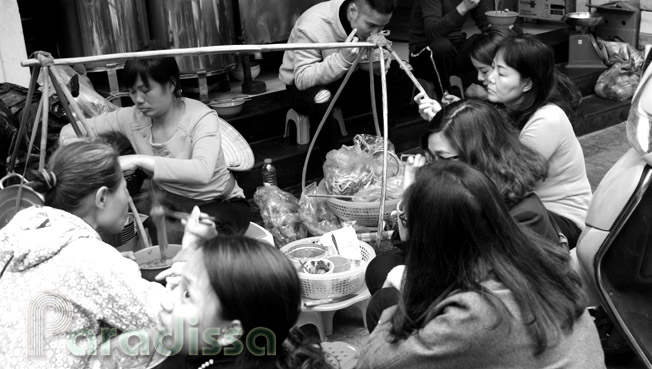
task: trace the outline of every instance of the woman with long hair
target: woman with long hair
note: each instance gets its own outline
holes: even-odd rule
[[[173,57],[156,58],[131,59],[126,62],[123,72],[124,84],[128,89],[134,106],[120,108],[115,111],[89,119],[89,129],[96,135],[102,136],[120,134],[127,138],[136,154],[120,156],[120,164],[126,173],[139,169],[151,176],[152,191],[151,198],[138,206],[141,212],[149,214],[152,201],[172,210],[189,213],[196,205],[203,212],[215,217],[221,232],[244,234],[249,225],[250,217],[249,205],[233,174],[228,170],[224,156],[219,119],[215,111],[199,101],[183,97],[178,65]],[[179,243],[184,227],[168,218],[168,230],[173,229],[168,236],[171,243]],[[74,137],[73,128],[69,124],[60,131],[62,139]],[[152,45],[147,50],[161,49]],[[156,233],[151,237],[156,241]]]
[[[324,358],[319,342],[303,336],[298,329],[293,329],[301,312],[301,286],[296,270],[288,258],[277,249],[260,241],[242,236],[220,236],[185,250],[181,256],[185,263],[180,284],[174,287],[168,299],[163,302],[159,320],[161,327],[171,332],[181,355],[168,358],[160,368],[178,368],[181,362],[191,367],[212,368],[272,368],[276,369],[295,368],[329,368]]]
[[[60,147],[52,154],[45,169],[35,173],[29,184],[44,196],[44,207],[34,206],[18,212],[10,222],[0,230],[0,312],[0,361],[13,368],[86,368],[99,344],[104,339],[103,332],[153,328],[165,290],[161,284],[143,280],[136,263],[122,256],[114,247],[102,242],[98,232],[118,233],[123,227],[126,219],[129,199],[117,152],[108,144],[95,140],[76,140]]]
[[[414,168],[433,161],[452,160],[465,162],[487,175],[496,185],[505,205],[518,224],[558,244],[562,242],[557,225],[534,191],[538,183],[546,178],[547,167],[542,157],[519,141],[518,133],[506,118],[488,102],[473,99],[450,104],[434,119],[430,122],[429,129],[422,137],[422,146],[426,157],[416,156],[413,165],[407,167],[406,173],[412,173]],[[389,253],[379,255],[370,262],[366,274],[366,281],[372,295],[385,286],[388,275],[397,274],[391,270],[404,263],[405,253],[409,244],[404,242],[403,246],[406,250],[400,253]],[[367,310],[368,327],[372,330],[385,307],[395,304],[398,299],[397,294],[390,291],[382,291],[378,297],[374,296]],[[402,240],[407,241],[406,230],[399,220],[398,230]],[[410,184],[413,180],[409,175],[405,179],[406,185]]]
[[[596,329],[586,309],[579,279],[570,267],[568,252],[541,237],[525,234],[510,215],[493,181],[476,169],[462,162],[440,160],[417,169],[415,181],[404,193],[403,215],[409,234],[409,248],[398,307],[386,309],[363,351],[358,364],[359,368],[539,368],[553,367],[576,368],[605,368],[603,355]]]
[[[548,178],[540,183],[535,190],[547,209],[551,211],[564,234],[568,237],[570,246],[574,247],[583,228],[586,214],[592,194],[585,167],[583,152],[569,119],[577,109],[580,96],[579,92],[570,79],[556,69],[553,49],[542,41],[532,35],[522,35],[502,42],[496,54],[488,80],[487,88],[489,101],[502,104],[520,132],[520,141],[541,154],[548,165]]]

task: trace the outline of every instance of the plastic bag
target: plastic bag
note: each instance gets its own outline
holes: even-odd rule
[[[361,151],[373,154],[375,152],[384,150],[383,144],[384,142],[383,137],[374,135],[364,134],[357,134],[353,139],[353,146]],[[388,141],[388,151],[394,153],[395,151],[393,143],[390,141]]]
[[[381,189],[380,182],[378,182],[360,191],[354,195],[352,201],[357,202],[379,202],[381,197]],[[402,197],[403,193],[403,176],[389,177],[386,182],[386,192],[385,196],[386,200],[390,200]]]
[[[621,101],[629,99],[633,96],[640,81],[640,69],[634,68],[632,63],[625,62],[623,63],[615,63],[599,76],[594,89],[596,95],[609,100]]]
[[[328,205],[326,199],[322,197],[308,197],[308,195],[317,194],[327,194],[323,180],[318,185],[315,181],[305,188],[301,196],[299,203],[299,217],[308,230],[311,235],[320,235],[341,228],[340,221]]]
[[[323,169],[325,186],[327,194],[346,195],[353,195],[372,184],[379,179],[382,172],[382,162],[383,138],[375,135],[359,134],[353,138],[354,146],[343,146],[337,150],[332,150],[327,154]],[[388,173],[395,176],[400,169],[398,160],[393,152],[395,147],[388,141],[388,149],[394,159],[388,166]]]
[[[307,237],[307,229],[302,223],[299,217],[299,201],[290,193],[282,190],[274,185],[265,185],[257,188],[253,197],[254,201],[259,208],[264,222],[265,228],[271,232],[278,247],[281,247],[290,242]]]
[[[370,153],[362,151],[352,146],[344,146],[337,150],[332,150],[327,154],[325,162],[323,166],[324,180],[326,189],[329,194],[346,195],[352,195],[371,184],[374,179],[373,157]]]
[[[74,99],[86,118],[90,118],[105,113],[117,110],[119,107],[105,99],[98,93],[95,90],[90,80],[85,74],[83,69],[81,73],[69,66],[63,65],[50,66],[56,68],[62,79],[60,82],[67,86],[76,74],[78,76],[79,90],[79,94]],[[43,76],[41,72],[39,79],[39,84],[43,84]],[[50,89],[51,94],[55,94],[54,88]]]
[[[632,69],[641,69],[644,62],[643,53],[635,48],[627,42],[607,41],[598,39],[598,45],[602,52],[602,56],[603,61],[607,66],[611,66],[617,63],[631,63]]]

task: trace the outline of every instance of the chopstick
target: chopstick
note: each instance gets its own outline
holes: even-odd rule
[[[357,28],[354,28],[351,32],[347,37],[345,41],[345,43],[347,43],[352,42],[352,41],[355,36],[357,32]]]
[[[150,243],[138,211],[135,206],[135,205],[131,196],[129,196],[129,207],[134,217],[138,230],[142,247],[145,249],[152,246]]]
[[[164,214],[170,217],[180,220],[187,219],[190,215],[190,213],[180,212],[174,211],[167,209],[164,208]],[[200,222],[208,220],[208,221],[215,222],[216,218],[207,214],[203,213],[201,213],[199,218]]]
[[[305,196],[313,198],[312,197],[318,198],[320,197],[329,198],[338,198],[349,199],[353,199],[354,196],[346,195],[325,194],[324,194],[308,194]]]
[[[334,235],[335,234],[331,234],[331,236],[333,243],[338,255],[340,255],[340,251],[338,247],[336,239]]]

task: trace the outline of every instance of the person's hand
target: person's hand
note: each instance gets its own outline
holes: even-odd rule
[[[185,262],[181,261],[173,263],[170,268],[167,269],[156,275],[155,280],[160,281],[166,280],[166,289],[173,290],[177,286],[178,286],[181,280],[183,269]]]
[[[353,63],[357,57],[360,51],[360,48],[344,48],[340,49],[340,53],[348,63]],[[346,38],[345,43],[352,42],[357,42],[360,40],[356,35],[357,29],[353,29],[350,35]]]
[[[414,101],[418,104],[419,108],[419,114],[424,120],[429,121],[443,108],[437,101],[426,96],[421,92],[414,97]]]
[[[135,155],[123,155],[119,157],[120,166],[121,166],[123,173],[128,174],[132,173],[137,169],[139,168],[139,159],[140,155],[133,154]]]
[[[468,12],[476,7],[477,7],[480,2],[480,0],[463,0],[457,7],[458,12],[462,15],[464,15]]]
[[[441,105],[446,106],[450,104],[462,100],[458,96],[451,94],[446,91],[444,91],[444,94],[441,100]]]
[[[382,287],[385,288],[391,287],[395,288],[400,291],[401,289],[401,285],[403,280],[403,276],[405,269],[405,265],[398,265],[391,270],[388,274],[386,279]]]
[[[415,174],[418,168],[424,166],[427,162],[426,157],[420,154],[414,156],[407,159],[407,163],[404,168],[404,179],[403,184],[405,190],[414,182],[415,178]]]
[[[122,256],[126,258],[131,260],[136,261],[136,259],[135,255],[133,251],[122,251],[124,252],[120,252]]]
[[[191,247],[195,247],[202,241],[214,238],[217,234],[215,223],[209,220],[203,219],[200,220],[201,211],[196,205],[187,219],[182,220],[182,222],[185,226],[182,242],[182,248]]]

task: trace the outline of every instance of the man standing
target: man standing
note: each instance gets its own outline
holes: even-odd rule
[[[466,33],[462,32],[463,26],[470,15],[481,32],[486,31],[489,27],[485,12],[489,10],[485,0],[416,0],[412,8],[409,39],[410,63],[416,76],[427,80],[433,83],[438,98],[442,98],[444,91],[450,91],[449,76],[475,71],[468,55],[475,36],[466,39]]]
[[[289,50],[285,52],[279,72],[279,78],[286,86],[290,106],[298,112],[310,117],[312,136],[325,113],[329,104],[360,51],[358,48],[315,50]],[[300,16],[291,32],[288,43],[317,43],[354,42],[367,39],[370,35],[380,32],[389,22],[396,5],[396,0],[331,0],[317,4],[306,11]],[[360,101],[369,101],[369,78],[367,72],[356,71],[349,80],[338,101],[345,101],[350,98]],[[320,133],[318,143],[324,154],[332,149],[337,148],[337,123],[331,115],[326,121]],[[355,36],[348,37],[355,28]]]

